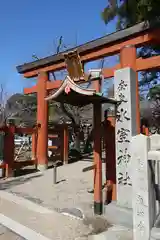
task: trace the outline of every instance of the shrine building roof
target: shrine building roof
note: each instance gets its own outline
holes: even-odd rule
[[[61,102],[75,106],[82,106],[90,104],[99,103],[103,104],[104,103],[117,104],[117,102],[116,100],[112,98],[108,98],[104,97],[102,93],[97,93],[96,90],[92,89],[85,89],[76,84],[69,76],[67,76],[58,90],[57,90],[46,97],[45,100],[48,101],[53,100],[51,101]]]

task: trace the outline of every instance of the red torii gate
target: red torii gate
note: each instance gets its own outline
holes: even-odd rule
[[[120,53],[120,64],[117,65],[111,68],[106,68],[102,69],[102,71],[104,78],[109,78],[114,76],[114,71],[120,68],[129,67],[137,72],[137,84],[136,95],[137,93],[136,106],[137,132],[138,134],[140,131],[140,119],[139,102],[138,79],[138,71],[142,71],[148,69],[160,68],[160,56],[153,57],[145,59],[137,58],[136,48],[148,44],[153,44],[159,42],[160,31],[159,27],[156,23],[151,25],[149,23],[143,22],[132,27],[109,35],[87,43],[80,46],[76,48],[81,58],[83,64],[90,61],[113,55]],[[24,89],[24,93],[28,94],[29,93],[37,92],[37,100],[38,104],[37,117],[37,123],[41,125],[38,136],[37,156],[38,160],[39,169],[45,168],[47,164],[47,128],[48,120],[47,103],[45,100],[48,91],[59,88],[62,82],[57,80],[53,82],[50,81],[49,76],[49,72],[53,72],[62,69],[66,67],[64,60],[64,53],[59,53],[59,54],[48,57],[29,63],[22,65],[17,67],[18,72],[24,75],[25,78],[29,78],[33,77],[38,76],[37,85],[31,88]],[[95,89],[100,93],[101,86],[101,82],[96,80],[95,85]],[[97,129],[96,134],[97,139],[100,139],[100,134]],[[110,169],[110,171],[115,171],[115,169]]]

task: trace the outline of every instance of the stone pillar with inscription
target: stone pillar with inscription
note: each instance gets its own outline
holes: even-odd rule
[[[158,191],[157,190],[156,209],[156,213],[159,214],[160,210],[160,161],[155,161],[154,164],[155,178],[155,182],[156,188]],[[155,154],[159,153],[160,155],[160,135],[156,133],[156,134],[151,135],[149,136],[150,140],[150,150],[154,152],[154,154]]]
[[[131,161],[131,140],[133,136],[137,134],[136,121],[136,73],[132,69],[127,67],[119,70],[115,71],[114,78],[114,91],[115,99],[119,102],[117,106],[116,115],[115,137],[116,151],[116,170],[117,192],[117,206],[123,207],[132,208],[132,184]]]
[[[154,150],[152,151],[156,150],[160,151],[160,134],[156,134],[158,133],[151,135],[150,138],[151,150]]]
[[[133,232],[134,240],[150,240],[151,230],[154,224],[155,218],[155,197],[154,188],[152,180],[153,177],[151,173],[151,161],[148,161],[149,155],[148,155],[150,148],[150,138],[141,134],[132,138],[132,175],[133,183],[132,187],[133,193],[133,197],[132,201],[133,205]]]

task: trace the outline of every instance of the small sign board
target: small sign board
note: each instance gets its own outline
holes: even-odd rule
[[[82,64],[80,58],[79,54],[78,53],[76,49],[75,51],[71,51],[67,53],[64,54],[65,64],[66,62],[66,68],[68,72],[70,78],[75,82],[83,80],[85,80],[85,76]]]

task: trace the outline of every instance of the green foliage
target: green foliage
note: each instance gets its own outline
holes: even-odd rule
[[[117,27],[118,29],[122,29],[128,27],[129,27],[139,22],[145,21],[147,20],[151,21],[154,20],[159,19],[160,15],[159,6],[159,0],[108,0],[109,4],[105,7],[102,13],[102,18],[106,24],[110,21],[117,17]]]
[[[152,100],[155,101],[160,100],[160,84],[158,85],[157,85],[149,89],[148,97]]]
[[[159,20],[160,18],[160,12],[159,8],[160,0],[120,0],[122,1],[114,0],[108,0],[109,4],[106,7],[102,13],[102,18],[106,24],[107,24],[116,17],[117,21],[117,29],[120,30],[135,25],[135,24],[143,21],[147,21],[151,22],[153,20]],[[153,71],[148,70],[144,72],[141,73],[141,77],[139,81],[140,93],[143,94],[143,99],[144,97],[145,96],[150,97],[151,89],[155,89],[156,85],[159,84],[159,70],[157,69],[151,70]],[[138,52],[138,57],[146,58],[158,55],[160,54],[160,46],[154,45],[150,46],[145,46],[141,48]]]
[[[103,11],[101,15],[104,22],[107,24],[112,20],[115,19],[117,20],[117,31],[125,28],[130,27],[140,22],[144,21],[144,22],[148,21],[148,22],[152,23],[152,21],[160,21],[160,12],[159,8],[160,0],[108,0],[108,4]],[[140,100],[146,101],[146,98],[150,100],[152,104],[152,108],[147,110],[151,112],[152,118],[152,126],[154,125],[159,132],[160,128],[159,126],[160,120],[160,73],[158,68],[153,70],[149,70],[142,72],[139,80]],[[160,45],[154,45],[150,46],[144,46],[137,51],[138,57],[147,58],[155,56],[160,54]]]

